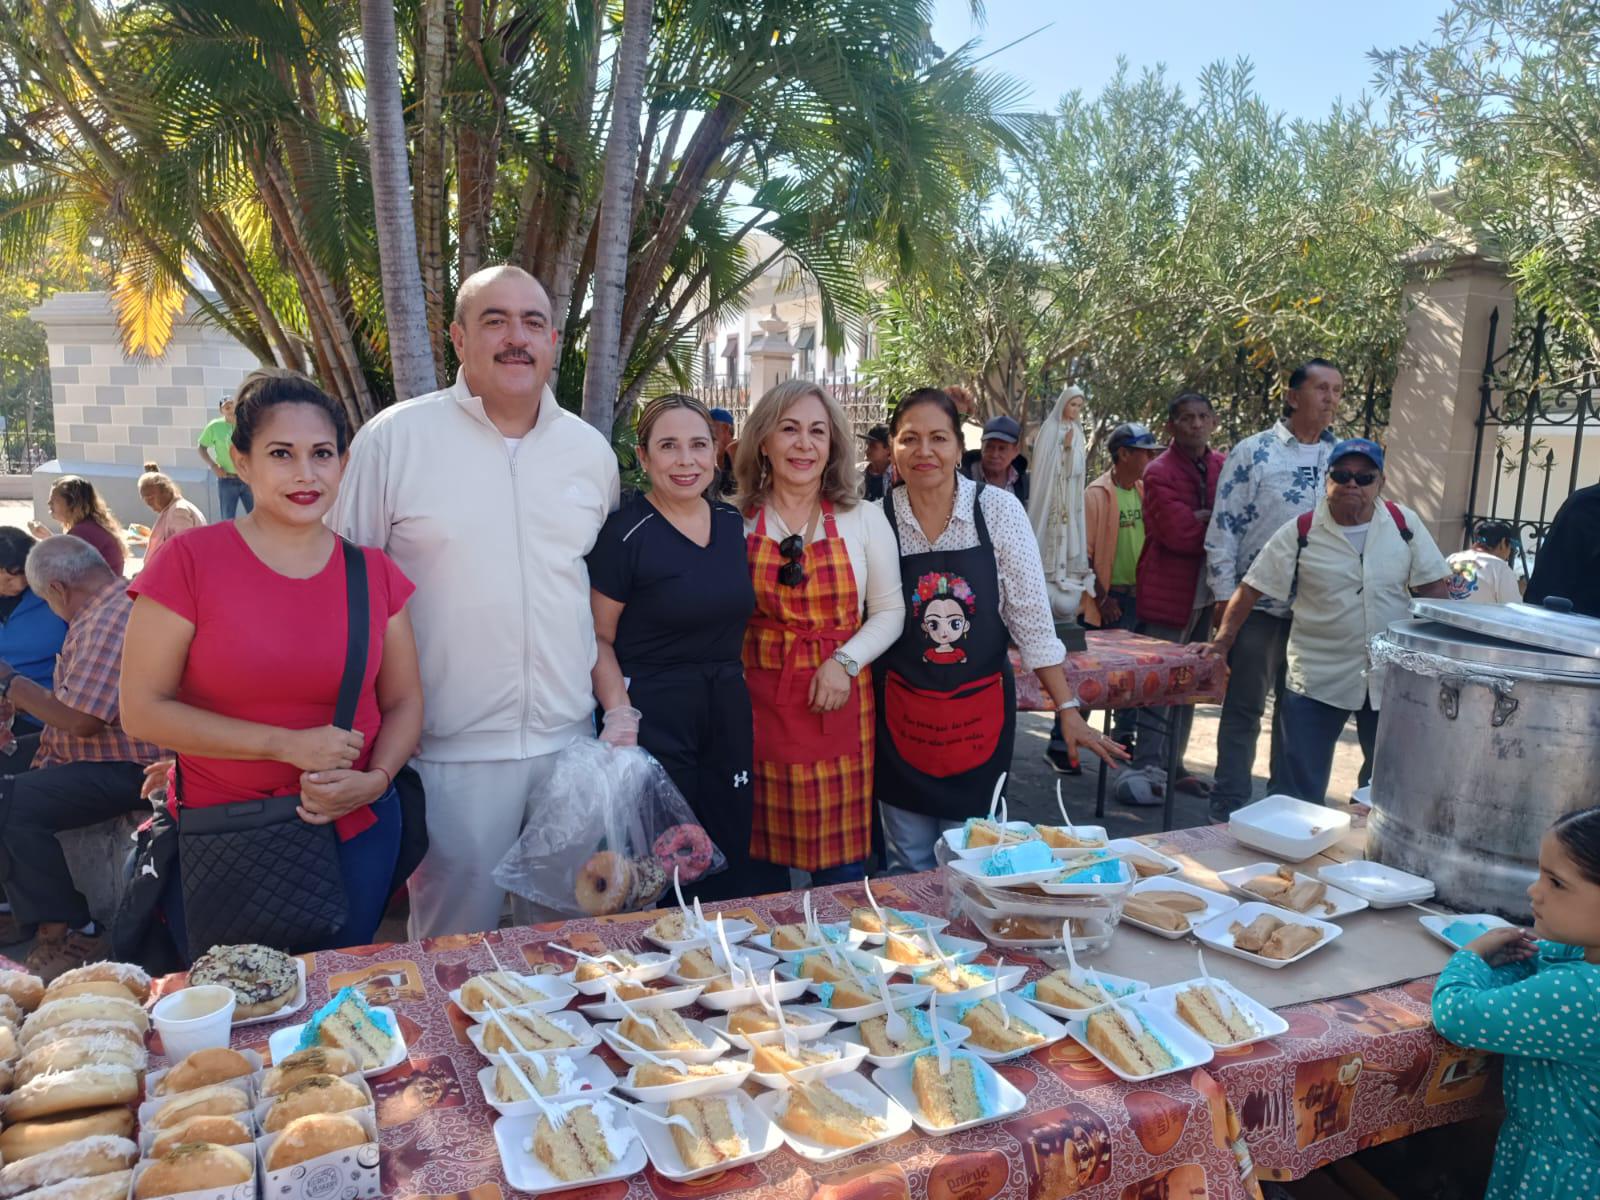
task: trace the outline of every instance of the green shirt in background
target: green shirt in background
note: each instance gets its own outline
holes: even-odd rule
[[[1137,566],[1145,540],[1141,499],[1138,491],[1114,486],[1118,506],[1119,524],[1116,549],[1111,572],[1110,587],[1131,588],[1135,586]]]
[[[230,452],[233,427],[225,418],[219,417],[206,424],[199,437],[198,445],[208,451],[216,463],[230,476],[236,474]]]

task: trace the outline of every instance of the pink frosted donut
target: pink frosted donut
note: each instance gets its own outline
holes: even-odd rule
[[[680,879],[687,881],[698,879],[710,868],[714,853],[714,846],[703,828],[696,824],[679,824],[668,829],[655,839],[651,851],[663,865],[669,876],[676,866]]]

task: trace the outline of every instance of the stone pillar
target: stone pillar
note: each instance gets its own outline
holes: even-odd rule
[[[1513,326],[1515,287],[1493,249],[1461,230],[1415,251],[1408,258],[1410,278],[1403,291],[1406,329],[1393,390],[1386,444],[1386,496],[1411,506],[1425,522],[1445,554],[1461,548],[1474,467],[1482,374],[1486,358],[1491,314],[1499,308],[1496,354],[1503,349]],[[1493,445],[1484,456],[1492,471]]]
[[[154,519],[137,495],[136,482],[145,461],[153,461],[177,482],[187,498],[214,520],[219,508],[215,477],[199,457],[195,446],[201,428],[218,414],[218,405],[258,363],[257,357],[226,332],[197,316],[193,302],[175,319],[173,337],[161,360],[130,360],[123,353],[110,295],[98,293],[58,293],[27,314],[46,328],[58,457],[33,471],[34,510],[42,520],[50,486],[63,475],[74,474],[90,478],[121,522],[148,524]]]
[[[796,349],[789,340],[787,323],[778,317],[775,305],[768,316],[759,323],[762,333],[750,339],[748,350],[750,365],[749,382],[751,406],[770,388],[792,377]]]

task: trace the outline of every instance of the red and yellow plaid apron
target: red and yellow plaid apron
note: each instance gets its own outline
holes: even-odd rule
[[[750,853],[757,858],[810,871],[861,861],[870,850],[875,709],[870,670],[863,666],[843,707],[821,717],[808,711],[809,689],[816,670],[859,629],[862,622],[859,595],[844,540],[838,534],[831,504],[823,503],[824,537],[805,547],[806,581],[797,587],[782,587],[777,578],[784,561],[775,542],[767,536],[764,509],[746,543],[757,608],[746,630],[743,658],[754,718],[754,819]]]

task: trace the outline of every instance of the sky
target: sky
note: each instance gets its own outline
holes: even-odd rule
[[[1364,92],[1374,94],[1366,51],[1428,40],[1450,0],[1040,0],[987,0],[983,24],[971,21],[969,0],[936,0],[935,41],[947,52],[976,36],[985,51],[999,51],[985,64],[1028,85],[1027,109],[1052,109],[1060,96],[1077,87],[1092,97],[1113,74],[1119,54],[1127,58],[1133,71],[1165,63],[1170,77],[1192,97],[1199,70],[1213,61],[1244,56],[1253,61],[1258,91],[1270,105],[1295,117],[1320,118],[1338,96],[1353,102]]]

